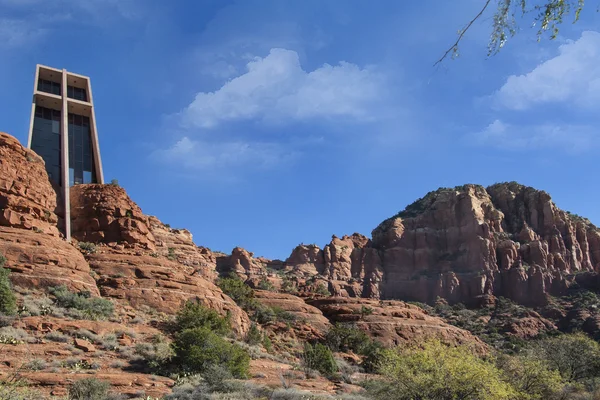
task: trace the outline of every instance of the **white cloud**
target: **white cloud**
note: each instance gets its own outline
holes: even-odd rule
[[[591,148],[597,140],[598,134],[597,130],[587,126],[552,124],[545,124],[526,126],[519,126],[506,123],[500,120],[495,120],[482,131],[474,134],[467,135],[465,138],[468,143],[481,146],[488,146],[512,151],[552,148],[574,153],[582,152]]]
[[[167,164],[182,167],[188,170],[217,171],[224,171],[239,168],[248,168],[257,169],[273,167],[293,158],[295,154],[285,151],[280,145],[273,143],[252,143],[241,141],[210,142],[205,140],[195,140],[185,136],[168,149],[158,150],[153,153],[152,157]]]
[[[581,38],[575,41],[570,41],[559,47],[559,55],[539,65],[530,72],[524,75],[511,75],[506,82],[493,96],[495,103],[501,107],[516,110],[525,110],[539,104],[568,102],[580,107],[595,109],[600,105],[600,33],[592,31],[582,32]]]
[[[340,62],[338,66],[325,65],[309,73],[302,69],[297,52],[290,50],[275,48],[264,58],[257,57],[247,63],[247,72],[227,82],[219,89],[213,92],[199,92],[193,102],[180,113],[182,126],[189,128],[212,128],[224,121],[258,119],[277,121],[340,117],[356,120],[364,120],[372,118],[375,110],[374,103],[382,96],[383,86],[381,76],[369,69],[362,69],[355,64]]]
[[[0,18],[0,48],[14,48],[27,45],[35,41],[41,37],[46,33],[45,29],[34,26],[31,25],[28,21],[24,20]]]

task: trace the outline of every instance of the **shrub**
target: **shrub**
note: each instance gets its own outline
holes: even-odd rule
[[[467,400],[506,400],[515,398],[515,392],[509,384],[504,381],[501,372],[492,364],[479,358],[464,347],[448,347],[438,341],[427,341],[418,347],[414,346],[401,349],[385,350],[380,369],[386,380],[375,385],[366,386],[373,399],[396,400],[411,400],[415,399],[428,400],[462,399]]]
[[[327,288],[323,283],[319,283],[321,284],[318,284],[315,290],[315,293],[322,296],[331,296],[331,294]]]
[[[35,338],[27,333],[26,331],[20,328],[15,328],[10,326],[0,328],[0,344],[16,344],[28,342],[34,342]]]
[[[177,313],[174,325],[176,331],[181,331],[196,328],[207,328],[218,334],[225,335],[229,333],[231,328],[228,318],[222,316],[214,310],[204,306],[198,301],[188,301],[181,310]]]
[[[119,184],[118,180],[116,179],[112,179],[110,183],[113,186],[120,187]]]
[[[95,244],[90,242],[79,242],[78,244],[79,248],[87,254],[93,254],[95,253],[97,249]]]
[[[260,305],[256,307],[254,312],[251,317],[254,320],[260,324],[266,324],[275,320],[276,318],[275,313],[271,307]]]
[[[258,289],[270,291],[274,291],[275,289],[274,285],[266,278],[264,276],[259,282],[257,286]]]
[[[170,260],[175,261],[177,257],[175,253],[175,249],[171,247],[169,247],[168,250],[167,258]]]
[[[235,274],[231,274],[229,277],[221,278],[216,282],[223,292],[233,299],[241,308],[247,311],[254,310],[258,306],[258,302],[254,298],[254,292],[244,281]]]
[[[109,388],[110,386],[108,382],[102,381],[95,378],[84,378],[73,383],[69,389],[68,394],[68,400],[103,400],[107,397]]]
[[[46,363],[43,359],[33,359],[25,365],[25,368],[34,371],[38,371],[46,369],[47,364]]]
[[[557,399],[563,388],[561,377],[558,371],[549,369],[546,363],[528,358],[504,355],[498,358],[496,363],[505,376],[505,380],[510,383],[519,394],[519,399],[528,400],[536,400]]]
[[[191,372],[204,372],[210,367],[216,365],[220,365],[227,369],[235,378],[246,378],[248,375],[250,358],[247,352],[243,350],[240,346],[228,342],[207,327],[196,328],[186,329],[176,335],[173,347],[175,351],[177,363],[185,370]]]
[[[69,336],[62,333],[58,331],[52,331],[45,335],[46,339],[57,342],[60,342],[65,343],[70,341],[71,339]]]
[[[581,332],[574,334],[566,334],[556,337],[545,339],[533,344],[528,351],[530,357],[546,363],[550,368],[559,372],[563,379],[569,382],[582,382],[597,377],[600,373],[600,345]]]
[[[292,313],[283,309],[283,308],[275,306],[276,307],[272,307],[272,310],[274,314],[276,320],[290,323],[295,321],[297,320],[296,316]]]
[[[66,286],[63,285],[49,288],[50,293],[55,296],[57,305],[69,309],[74,309],[80,311],[80,313],[71,313],[74,317],[94,319],[104,319],[113,315],[114,309],[114,304],[109,300],[90,296],[89,292],[74,293],[69,291]]]
[[[360,354],[363,356],[361,365],[365,372],[370,373],[376,372],[379,368],[384,354],[385,347],[377,341],[372,340],[369,344],[362,349]]]
[[[256,324],[252,324],[245,338],[246,343],[250,344],[251,345],[255,345],[261,343],[262,339],[262,335]]]
[[[149,343],[138,343],[135,347],[135,354],[139,356],[149,369],[159,369],[168,363],[173,358],[173,350],[169,342],[161,335],[154,335]]]
[[[325,337],[325,343],[334,351],[341,351],[345,352],[352,351],[358,354],[362,352],[364,348],[370,344],[371,340],[367,334],[355,326],[352,325],[336,323],[327,333]]]
[[[330,376],[338,370],[338,368],[332,352],[327,346],[317,343],[314,346],[309,343],[305,343],[303,355],[303,363],[305,371],[308,374],[311,370],[315,370],[328,376]]]
[[[16,302],[16,298],[14,294],[10,280],[9,281],[10,270],[3,268],[6,261],[6,258],[0,253],[0,313],[8,315],[14,315],[17,310]]]
[[[282,281],[281,290],[286,293],[292,294],[296,294],[298,293],[298,289],[294,282],[289,278],[288,277],[284,277]]]
[[[54,311],[53,303],[51,299],[45,296],[32,296],[28,295],[23,298],[21,307],[19,309],[19,316],[24,316],[52,315]]]

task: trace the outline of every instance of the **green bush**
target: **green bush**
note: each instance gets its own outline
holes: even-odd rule
[[[564,386],[559,372],[555,370],[551,370],[545,362],[540,361],[521,356],[514,356],[502,355],[496,360],[496,364],[505,377],[505,381],[509,382],[519,394],[517,398],[520,400],[542,400],[559,399]]]
[[[62,285],[57,287],[51,287],[48,289],[51,294],[55,296],[57,305],[69,309],[74,309],[81,312],[71,315],[82,319],[86,318],[93,319],[104,319],[112,316],[114,312],[114,304],[109,300],[96,297],[91,297],[89,292],[74,293],[69,291],[66,286]]]
[[[16,298],[12,289],[12,286],[9,278],[10,270],[3,268],[6,261],[6,258],[0,253],[0,313],[8,315],[13,315],[17,312]]]
[[[258,305],[258,303],[254,297],[254,292],[244,281],[235,274],[231,274],[229,277],[221,278],[216,282],[223,292],[233,299],[240,307],[246,311],[254,310]]]
[[[336,323],[327,333],[325,336],[325,344],[334,351],[340,351],[345,352],[352,351],[358,354],[362,352],[364,348],[370,344],[371,340],[367,334],[355,326],[344,324]]]
[[[319,283],[321,284],[318,284],[315,290],[315,293],[322,296],[331,296],[331,294],[327,288],[323,283]]]
[[[277,318],[272,308],[261,304],[255,308],[254,312],[251,316],[251,318],[260,324],[264,325],[273,321]]]
[[[547,364],[550,368],[559,372],[563,379],[569,382],[584,382],[596,378],[600,376],[600,345],[581,332],[575,334],[567,334],[542,340],[531,345],[528,350],[529,357],[535,360],[539,360]]]
[[[361,365],[365,372],[370,373],[376,372],[379,368],[384,354],[385,347],[380,343],[376,341],[371,340],[369,344],[362,348],[360,353],[363,357],[362,360]]]
[[[175,325],[175,331],[179,332],[187,329],[200,328],[208,328],[217,334],[224,335],[228,334],[231,330],[228,318],[222,316],[214,310],[206,307],[198,301],[188,301],[181,310],[177,313],[174,325]]]
[[[177,363],[183,370],[194,373],[201,373],[207,370],[213,366],[219,365],[227,369],[235,378],[247,378],[249,371],[250,356],[244,349],[237,345],[231,343],[219,336],[208,327],[195,328],[186,329],[176,334],[173,346],[175,353]]]
[[[79,242],[78,244],[79,248],[88,254],[93,254],[95,253],[97,249],[95,244],[90,242]]]
[[[277,306],[273,306],[272,309],[274,316],[276,320],[284,322],[289,323],[295,322],[298,318],[292,313],[283,309],[283,308]]]
[[[250,344],[251,345],[255,345],[261,343],[263,338],[261,333],[256,324],[252,324],[245,338],[246,343]]]
[[[274,285],[266,278],[263,277],[259,282],[257,286],[258,289],[269,291],[274,291],[275,289]]]
[[[156,335],[147,343],[137,343],[134,351],[137,356],[139,356],[147,368],[154,370],[159,369],[168,364],[171,360],[173,356],[173,350],[169,342],[168,343],[162,335]]]
[[[73,383],[69,389],[68,396],[68,400],[105,400],[108,395],[108,391],[110,386],[108,382],[102,381],[95,378],[84,378]]]
[[[330,376],[339,370],[332,352],[327,346],[319,343],[312,345],[309,343],[305,343],[303,355],[303,363],[305,371],[308,374],[311,370],[315,370],[327,376]]]
[[[469,400],[511,400],[517,398],[517,393],[503,378],[502,374],[495,365],[472,354],[468,348],[462,347],[449,347],[438,341],[428,341],[417,346],[413,346],[400,349],[385,350],[379,371],[386,379],[376,384],[367,386],[367,390],[372,398],[379,400],[452,400],[456,399]]]

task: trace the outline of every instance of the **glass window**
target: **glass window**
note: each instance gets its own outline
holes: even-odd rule
[[[75,181],[75,172],[74,168],[69,168],[69,185],[72,186],[74,185]]]
[[[48,109],[40,106],[36,106],[33,128],[31,148],[44,159],[46,169],[49,175],[50,179],[56,183],[61,184],[59,171],[61,159],[60,154],[60,112]]]
[[[84,171],[83,174],[83,182],[84,184],[88,184],[92,183],[92,172],[90,171]]]

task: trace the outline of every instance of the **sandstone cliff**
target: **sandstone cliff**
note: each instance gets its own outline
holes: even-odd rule
[[[411,300],[432,303],[440,296],[452,303],[461,302],[474,305],[487,301],[488,296],[504,296],[524,304],[541,305],[546,303],[548,294],[562,294],[573,281],[573,275],[582,271],[597,271],[600,267],[600,231],[587,220],[559,209],[546,192],[514,183],[502,183],[485,188],[477,185],[469,185],[432,192],[410,205],[403,211],[383,222],[372,233],[372,241],[359,234],[334,239],[322,249],[314,245],[301,245],[296,248],[286,262],[285,268],[297,276],[318,275],[327,280],[331,292],[336,295],[346,296]]]

